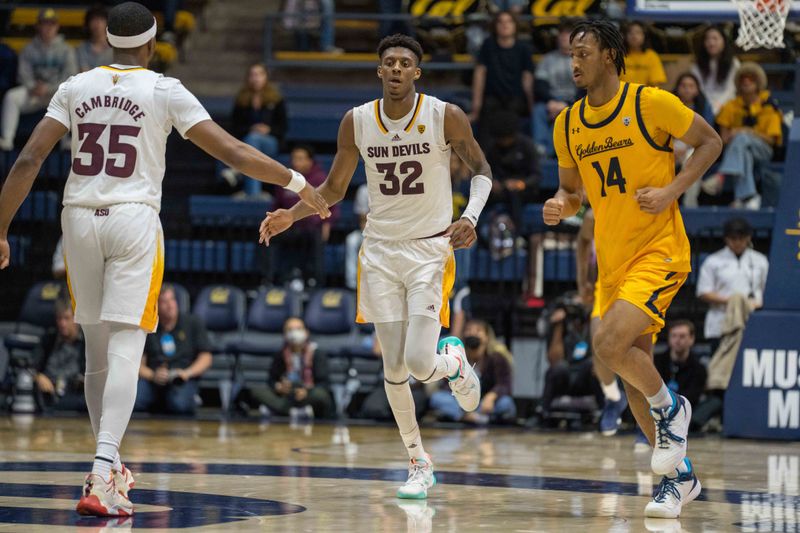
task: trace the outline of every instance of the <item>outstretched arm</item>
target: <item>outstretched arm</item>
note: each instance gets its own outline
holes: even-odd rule
[[[476,240],[475,228],[482,210],[485,205],[492,187],[492,176],[490,167],[482,150],[473,135],[470,123],[464,112],[454,104],[447,104],[445,114],[444,129],[445,139],[456,153],[473,173],[470,190],[470,199],[460,219],[452,224],[446,231],[445,235],[450,237],[452,246],[457,249],[470,247]]]
[[[0,197],[0,269],[6,268],[10,261],[10,252],[7,240],[8,231],[11,221],[29,192],[36,177],[45,159],[59,140],[67,133],[68,129],[60,121],[46,117],[40,121],[17,159],[4,183]]]
[[[324,183],[319,187],[318,192],[328,205],[334,205],[343,199],[358,163],[359,151],[355,143],[353,110],[346,113],[340,124],[337,139],[337,151],[330,171]],[[316,212],[307,205],[298,203],[289,210],[280,209],[274,212],[270,212],[261,224],[260,233],[260,241],[268,245],[271,238],[287,229],[296,221],[311,215]]]
[[[240,141],[229,134],[212,120],[204,120],[195,125],[187,131],[186,137],[205,152],[234,169],[246,175],[263,182],[280,185],[298,194],[305,204],[309,205],[313,212],[319,213],[321,217],[326,218],[331,215],[327,204],[313,187],[307,185],[304,178],[299,174],[288,169],[281,164],[252,147]]]

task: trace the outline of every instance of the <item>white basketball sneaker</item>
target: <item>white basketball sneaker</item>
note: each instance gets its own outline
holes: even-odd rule
[[[426,459],[411,459],[408,471],[408,478],[406,482],[397,492],[397,497],[403,499],[426,499],[428,489],[435,485],[436,481],[434,473],[433,464],[430,455],[426,454]]]
[[[666,518],[673,519],[679,517],[683,506],[689,503],[698,497],[701,491],[701,485],[694,472],[691,462],[687,458],[683,460],[689,469],[687,472],[681,473],[676,470],[671,473],[672,477],[664,476],[654,492],[652,501],[648,503],[645,509],[645,516],[653,518]]]
[[[651,414],[655,420],[656,440],[651,459],[651,467],[654,473],[664,475],[671,474],[686,456],[687,446],[687,436],[692,413],[691,403],[684,397],[680,395],[672,395],[673,399],[672,406],[662,409],[651,408]]]
[[[133,512],[133,504],[117,490],[113,475],[106,481],[96,474],[89,474],[85,480],[80,500],[76,508],[78,514],[104,517],[131,516]]]
[[[479,407],[481,396],[481,388],[479,379],[473,368],[469,365],[462,340],[451,336],[441,340],[438,345],[439,353],[444,353],[455,356],[459,361],[459,369],[455,378],[449,379],[449,386],[459,405],[465,412],[471,412]]]
[[[133,488],[135,484],[134,478],[130,470],[126,468],[123,463],[120,470],[116,470],[112,468],[112,474],[117,491],[121,493],[127,499],[129,490]]]

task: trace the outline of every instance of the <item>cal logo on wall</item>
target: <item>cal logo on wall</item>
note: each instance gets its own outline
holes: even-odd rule
[[[415,16],[448,17],[455,17],[480,10],[485,11],[485,0],[413,0],[409,7],[409,13]]]

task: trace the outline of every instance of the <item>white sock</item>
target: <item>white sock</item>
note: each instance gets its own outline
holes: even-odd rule
[[[400,434],[410,458],[415,459],[424,459],[426,455],[422,444],[420,431],[416,418],[414,400],[408,382],[401,384],[394,384],[384,381],[387,397],[398,427]]]
[[[648,396],[647,399],[648,403],[655,409],[663,409],[669,407],[673,404],[673,395],[663,382],[659,391],[653,396]]]
[[[616,402],[621,400],[621,393],[616,379],[613,379],[611,383],[607,385],[601,382],[601,387],[603,392],[606,399],[612,402]]]
[[[104,480],[110,479],[110,472],[118,452],[119,442],[114,436],[106,432],[101,432],[98,436],[97,448],[92,469],[92,474],[97,474]]]

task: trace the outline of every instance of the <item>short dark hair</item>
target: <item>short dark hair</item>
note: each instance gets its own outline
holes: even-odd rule
[[[296,150],[301,150],[306,152],[309,158],[313,160],[315,156],[315,152],[312,146],[305,144],[297,144],[292,147],[292,152]]]
[[[570,44],[574,40],[577,35],[590,33],[594,34],[599,44],[601,50],[609,49],[613,51],[613,59],[618,75],[626,71],[625,62],[626,47],[623,35],[614,23],[607,19],[589,19],[578,22],[574,27],[570,36]]]
[[[423,53],[423,49],[420,43],[411,37],[403,34],[393,34],[382,39],[379,44],[377,50],[378,56],[382,59],[383,54],[388,48],[399,47],[409,49],[416,57],[418,66],[422,61]]]
[[[695,337],[695,326],[693,322],[689,320],[685,319],[680,319],[672,321],[669,325],[669,332],[676,327],[684,326],[688,328],[691,336]]]
[[[108,16],[108,31],[113,35],[124,37],[139,35],[145,32],[151,28],[154,22],[153,14],[144,6],[136,2],[124,2],[111,9]]]
[[[95,4],[87,10],[85,15],[84,22],[84,28],[88,34],[89,29],[89,25],[92,19],[96,18],[100,18],[108,20],[108,9],[104,6],[100,4]]]
[[[724,237],[748,237],[752,236],[753,232],[752,226],[750,224],[745,218],[737,217],[726,221],[723,228],[723,233]]]

